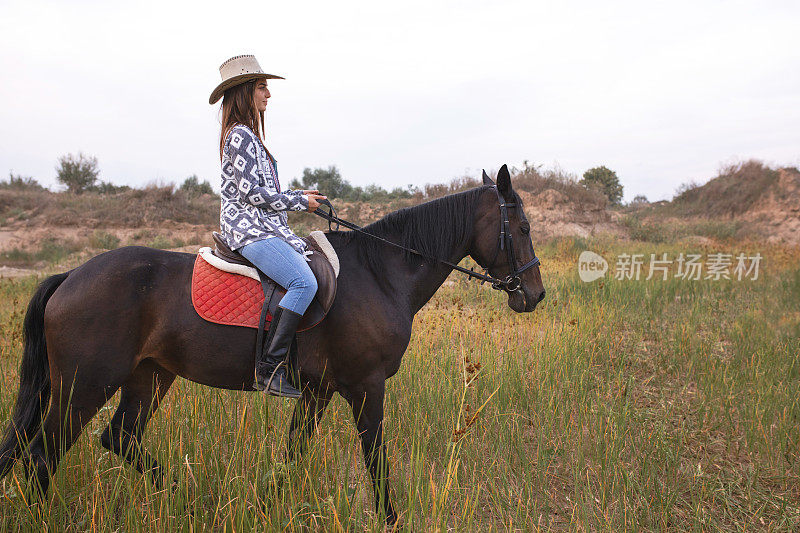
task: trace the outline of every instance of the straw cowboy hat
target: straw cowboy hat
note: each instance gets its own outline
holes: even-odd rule
[[[223,95],[226,90],[234,86],[256,79],[284,79],[283,77],[264,73],[254,55],[240,55],[231,58],[224,62],[219,68],[222,79],[222,81],[212,92],[209,99],[210,104],[216,103]]]

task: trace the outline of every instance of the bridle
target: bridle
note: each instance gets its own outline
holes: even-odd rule
[[[521,274],[531,268],[540,264],[539,258],[534,254],[533,259],[518,269],[513,248],[513,238],[510,231],[508,208],[518,208],[517,203],[506,203],[496,185],[492,185],[497,195],[500,209],[500,230],[497,251],[491,264],[494,264],[501,250],[506,249],[510,273],[505,279],[498,279],[488,275],[488,268],[485,269],[487,274],[483,274],[470,269],[463,268],[451,262],[424,254],[411,248],[403,246],[363,230],[363,228],[351,222],[339,218],[333,206],[329,200],[325,199],[318,202],[329,208],[327,212],[320,207],[316,209],[313,213],[328,221],[329,231],[338,231],[341,226],[363,234],[387,244],[430,260],[444,264],[472,278],[480,279],[482,283],[489,282],[494,290],[503,290],[509,293],[515,292],[521,288]]]
[[[518,290],[521,286],[521,280],[520,275],[527,270],[535,266],[540,265],[540,259],[534,254],[533,259],[518,269],[514,252],[513,243],[513,237],[511,233],[508,212],[508,208],[517,208],[518,206],[516,202],[506,203],[496,185],[491,187],[493,187],[497,195],[501,214],[500,221],[500,230],[498,246],[495,256],[491,264],[495,263],[500,252],[504,248],[506,249],[507,257],[511,272],[502,282],[502,286],[495,287],[494,282],[492,287],[498,290],[502,289],[510,293]]]

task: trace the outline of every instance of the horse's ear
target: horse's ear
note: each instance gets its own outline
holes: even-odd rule
[[[484,169],[482,172],[482,176],[483,184],[486,185],[495,185],[495,184],[487,174]]]
[[[497,185],[498,189],[503,196],[507,199],[511,198],[513,193],[512,192],[511,180],[507,165],[505,163],[500,169],[497,176]]]

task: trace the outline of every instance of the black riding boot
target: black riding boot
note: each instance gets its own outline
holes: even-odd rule
[[[278,306],[272,319],[266,341],[267,348],[255,365],[255,380],[252,386],[258,390],[267,392],[272,395],[294,398],[299,398],[301,394],[289,381],[286,360],[292,342],[302,315]]]

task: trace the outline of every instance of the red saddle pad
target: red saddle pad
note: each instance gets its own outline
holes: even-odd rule
[[[263,290],[260,282],[243,275],[234,274],[220,270],[208,263],[198,254],[194,265],[191,286],[192,302],[197,313],[204,319],[211,322],[222,324],[258,328],[264,297]],[[267,325],[271,320],[272,316],[268,311],[266,319]]]

